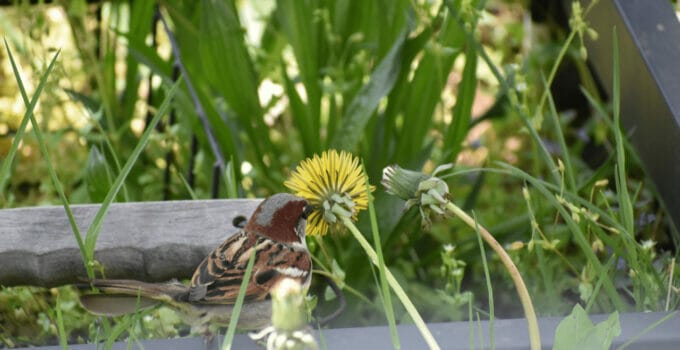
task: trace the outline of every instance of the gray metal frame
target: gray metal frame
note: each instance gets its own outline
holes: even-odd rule
[[[613,343],[613,349],[632,339],[636,340],[626,349],[655,350],[675,350],[680,348],[680,317],[678,313],[666,321],[646,332],[645,329],[667,315],[663,313],[620,314],[622,333]],[[322,330],[322,335],[326,346],[321,348],[345,350],[346,349],[393,349],[389,330],[387,326]],[[478,322],[461,322],[428,324],[429,327],[442,349],[457,350],[470,350],[470,334],[473,334],[473,349],[489,348],[489,321]],[[513,319],[511,320],[496,320],[494,326],[495,348],[500,350],[529,349],[529,341],[525,319]],[[219,337],[207,347],[202,338],[189,338],[145,340],[133,345],[134,349],[158,350],[185,349],[218,349],[223,338]],[[402,349],[426,349],[428,347],[414,325],[398,325],[398,331]],[[562,317],[539,318],[543,349],[552,349],[555,330]],[[234,349],[261,349],[245,335],[237,335],[233,344]],[[69,349],[80,350],[96,348],[94,344],[72,345]],[[591,317],[594,323],[602,322],[608,317],[604,315],[596,315]],[[113,349],[128,349],[125,341],[114,344]],[[42,350],[61,350],[58,346],[41,347]],[[483,341],[479,337],[479,329],[482,333]],[[318,332],[315,338],[320,339]]]
[[[633,144],[637,150],[648,174],[652,178],[669,214],[674,222],[676,228],[680,228],[680,24],[669,0],[600,0],[587,16],[588,23],[599,33],[596,41],[587,38],[588,60],[606,91],[611,97],[612,93],[613,31],[615,27],[618,39],[620,63],[621,118]],[[571,0],[563,1],[566,6],[571,4]],[[582,1],[584,7],[590,1]]]

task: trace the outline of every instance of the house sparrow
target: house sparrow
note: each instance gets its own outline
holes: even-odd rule
[[[267,198],[257,208],[253,215],[241,230],[227,239],[203,260],[197,268],[188,286],[176,281],[162,284],[128,280],[116,280],[96,279],[89,282],[104,294],[87,294],[81,296],[81,303],[88,311],[98,314],[111,316],[134,312],[140,309],[164,303],[178,310],[192,327],[192,331],[207,334],[209,325],[227,325],[251,255],[256,254],[251,276],[248,282],[243,306],[238,321],[238,328],[245,330],[261,329],[271,323],[271,304],[269,293],[281,280],[288,278],[298,281],[306,291],[311,281],[312,260],[305,242],[306,219],[313,209],[305,199],[289,194],[280,193]]]

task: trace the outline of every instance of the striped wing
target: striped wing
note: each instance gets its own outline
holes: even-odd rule
[[[274,241],[267,237],[241,230],[238,234],[232,236],[215,249],[197,268],[192,279],[188,298],[190,302],[224,304],[231,304],[235,303],[251,254],[256,253],[252,274],[246,289],[245,301],[254,301],[266,299],[272,287],[280,280],[285,277],[296,279],[303,285],[308,285],[311,274],[311,258],[304,245],[286,244]]]

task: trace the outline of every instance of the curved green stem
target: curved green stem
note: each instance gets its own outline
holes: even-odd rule
[[[428,345],[429,349],[441,349],[411,301],[388,268],[385,265],[385,274],[388,283],[401,302]],[[338,216],[341,218],[342,222],[349,230],[364,250],[373,264],[378,266],[378,258],[375,251],[350,219],[344,216]]]
[[[528,324],[528,329],[530,340],[530,345],[532,350],[541,350],[540,334],[537,319],[529,293],[523,280],[516,266],[510,257],[497,240],[492,236],[490,232],[480,225],[464,211],[449,201],[446,205],[447,210],[461,219],[469,226],[478,231],[482,237],[498,255],[511,277],[514,283],[521,301]]]

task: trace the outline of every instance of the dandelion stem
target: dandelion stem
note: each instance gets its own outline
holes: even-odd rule
[[[430,349],[441,349],[423,320],[405,292],[387,267],[385,265],[385,274],[388,283],[405,308],[424,338]],[[378,258],[376,253],[369,243],[348,217],[340,216],[342,222],[349,230],[362,247],[373,264],[378,266]]]
[[[540,333],[536,316],[531,299],[525,284],[516,266],[513,262],[510,257],[500,244],[491,234],[491,233],[482,226],[475,222],[475,220],[464,211],[449,201],[446,205],[447,210],[461,219],[469,226],[479,231],[483,239],[487,242],[500,258],[505,267],[509,273],[514,283],[521,301],[528,324],[528,329],[530,340],[531,350],[537,350],[541,349]]]

